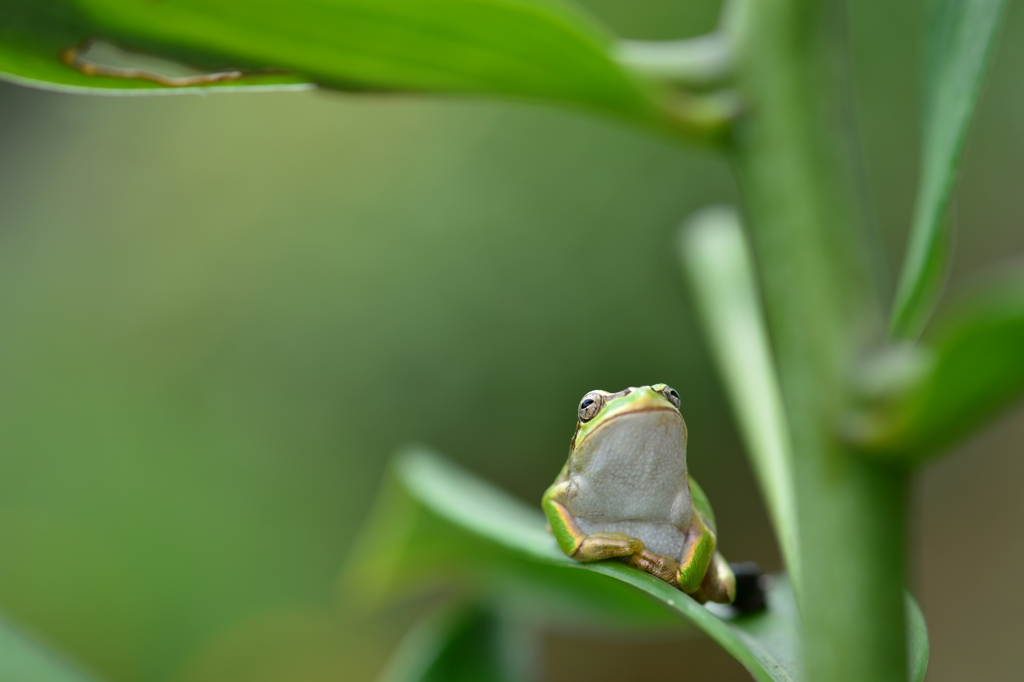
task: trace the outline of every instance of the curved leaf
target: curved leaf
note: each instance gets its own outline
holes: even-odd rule
[[[60,58],[61,53],[85,40],[104,36],[104,30],[70,0],[49,0],[43,3],[32,0],[5,0],[0,6],[0,80],[22,85],[69,93],[122,95],[181,94],[215,91],[220,92],[294,90],[315,87],[306,77],[295,74],[276,73],[254,74],[241,79],[208,84],[200,87],[169,88],[147,80],[118,78],[86,75],[66,65]],[[165,53],[169,59],[180,59],[202,65],[213,71],[224,65],[223,61],[206,63],[199,55],[170,52]],[[140,43],[135,47],[144,50],[148,47]]]
[[[77,669],[62,658],[22,631],[0,617],[0,680],[12,682],[97,682],[95,678]]]
[[[913,682],[922,682],[925,678],[930,651],[926,622],[918,604],[908,595],[906,601],[906,627],[908,635],[908,681]]]
[[[422,450],[409,450],[398,457],[351,553],[349,567],[343,572],[339,587],[345,596],[366,607],[376,607],[389,600],[415,595],[458,578],[460,583],[528,616],[543,612],[559,613],[561,619],[589,627],[656,629],[680,627],[678,619],[625,585],[594,574],[579,575],[563,567],[576,565],[559,553],[551,554],[553,539],[546,533],[544,516],[484,482]],[[440,512],[449,507],[442,498],[451,494],[456,520]],[[477,531],[466,523],[482,523]]]
[[[649,126],[670,129],[682,128],[713,136],[722,130],[718,115],[710,110],[682,122],[679,103],[666,89],[644,79],[616,61],[612,37],[578,9],[560,0],[252,0],[243,3],[229,0],[53,0],[44,4],[31,0],[9,0],[0,9],[0,78],[62,90],[167,91],[166,86],[140,79],[84,75],[59,62],[58,54],[84,40],[98,38],[132,49],[212,70],[235,68],[251,72],[246,78],[203,85],[202,89],[295,87],[304,81],[341,89],[497,95],[581,106]]]
[[[530,590],[540,595],[533,613],[564,614],[559,598],[563,588],[576,590],[572,603],[588,604],[622,626],[672,617],[683,620],[719,643],[759,681],[801,680],[797,610],[788,581],[778,576],[768,593],[768,610],[757,614],[735,615],[730,607],[706,607],[654,577],[616,561],[581,564],[564,556],[558,549],[538,509],[528,507],[424,449],[410,449],[398,457],[393,467],[393,482],[370,519],[364,538],[355,551],[353,564],[342,579],[349,590],[378,598],[386,594],[424,587],[444,573],[506,594],[505,608],[531,609],[525,602]],[[507,590],[509,575],[515,584],[523,568],[534,580],[525,591]]]
[[[789,431],[761,304],[752,258],[735,210],[724,206],[704,209],[691,218],[680,231],[678,246],[680,259],[710,344],[713,356],[735,412],[761,490],[765,497],[788,569],[798,585],[800,580],[799,545]]]
[[[937,323],[920,348],[882,356],[864,371],[869,375],[884,375],[897,384],[891,388],[874,389],[878,396],[854,419],[850,428],[853,440],[870,453],[909,462],[920,462],[962,437],[1024,394],[1024,265],[989,279],[961,297]]]
[[[529,662],[531,652],[518,650],[505,652],[509,639],[496,615],[481,608],[465,606],[435,614],[421,622],[406,635],[379,679],[383,682],[512,682],[523,677],[508,669],[511,663]]]
[[[948,207],[970,120],[979,95],[984,74],[991,55],[998,26],[1006,5],[1005,0],[932,0],[929,6],[926,43],[925,91],[921,177],[910,241],[905,259],[891,320],[891,333],[894,337],[913,338],[919,333],[932,309],[935,297],[945,273],[949,244]]]

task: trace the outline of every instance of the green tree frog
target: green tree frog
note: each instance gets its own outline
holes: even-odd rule
[[[584,563],[616,557],[669,583],[698,600],[733,603],[736,593],[736,578],[730,566],[716,549],[715,523],[710,504],[700,487],[688,475],[686,461],[687,427],[681,414],[679,393],[663,383],[649,386],[633,387],[614,393],[598,390],[587,393],[579,404],[577,426],[566,465],[544,496],[542,504],[552,532],[564,554]]]

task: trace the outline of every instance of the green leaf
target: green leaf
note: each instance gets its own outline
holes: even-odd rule
[[[918,349],[899,349],[877,358],[862,371],[869,383],[862,391],[867,404],[853,416],[847,428],[852,439],[870,454],[917,464],[966,435],[1024,394],[1024,266],[1019,265],[979,284],[959,298],[939,320]],[[874,382],[875,375],[886,379]]]
[[[762,493],[765,497],[787,566],[796,583],[800,584],[799,547],[789,432],[750,253],[735,210],[716,206],[695,214],[681,229],[678,243],[679,255],[716,363],[736,415]]]
[[[69,93],[127,95],[170,94],[193,94],[199,92],[255,92],[304,89],[314,87],[304,75],[281,73],[254,74],[240,79],[204,85],[200,87],[168,87],[146,80],[85,75],[63,63],[60,58],[61,53],[85,40],[105,36],[110,37],[100,24],[81,11],[76,3],[65,0],[5,0],[0,6],[0,79],[16,84]],[[163,53],[170,59],[179,59],[213,71],[229,64],[222,59],[204,57],[193,51],[172,49]],[[143,41],[129,40],[123,42],[138,49],[159,54],[160,50]],[[203,70],[191,70],[198,74]]]
[[[913,338],[919,334],[932,310],[935,298],[945,274],[949,245],[948,207],[970,120],[977,102],[984,74],[992,53],[998,26],[1006,4],[1004,0],[932,0],[929,6],[926,43],[926,69],[921,176],[909,246],[905,259],[891,321],[891,335],[900,338]]]
[[[466,94],[513,97],[582,107],[664,130],[684,129],[706,137],[720,134],[723,122],[713,107],[680,107],[678,96],[615,61],[613,37],[577,8],[561,0],[252,0],[242,3],[231,0],[50,0],[11,0],[0,9],[0,73],[10,80],[58,89],[166,91],[166,87],[145,80],[83,75],[57,61],[61,51],[89,38],[100,38],[132,49],[214,70],[237,68],[256,73],[241,80],[207,84],[202,88],[291,87],[304,81],[341,89]],[[291,73],[257,73],[262,69],[286,70]]]
[[[77,669],[59,656],[25,633],[0,617],[0,680],[7,682],[96,682],[95,678]]]
[[[405,636],[381,677],[381,682],[509,682],[523,678],[510,669],[511,664],[529,663],[529,651],[505,652],[509,639],[500,620],[494,613],[480,607],[462,606],[454,609],[447,609],[424,620]]]
[[[680,628],[679,621],[659,605],[640,596],[626,585],[591,574],[578,575],[564,567],[576,565],[558,552],[538,505],[535,510],[421,449],[411,449],[398,457],[351,553],[349,567],[342,573],[340,588],[346,597],[368,608],[376,608],[390,600],[406,598],[452,582],[453,578],[474,595],[484,594],[527,617],[544,612],[558,613],[561,619],[598,628],[628,628],[651,629]]]
[[[908,635],[908,681],[913,682],[923,682],[927,670],[930,648],[926,624],[922,611],[914,599],[907,595],[906,602],[906,628]]]
[[[683,620],[719,643],[760,681],[801,680],[797,609],[788,581],[777,576],[768,594],[769,609],[759,614],[736,616],[729,607],[714,606],[707,608],[660,580],[616,561],[581,564],[564,556],[547,530],[540,509],[525,506],[501,491],[423,449],[409,449],[395,460],[392,479],[368,523],[362,541],[356,545],[353,564],[343,577],[343,588],[377,601],[389,594],[424,590],[443,576],[462,585],[468,582],[522,618],[546,616],[572,618],[572,608],[587,608],[621,627],[646,624],[664,626],[665,617]]]

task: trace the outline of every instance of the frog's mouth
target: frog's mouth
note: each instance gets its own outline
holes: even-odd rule
[[[576,443],[576,447],[579,448],[606,429],[608,425],[628,417],[635,416],[648,415],[659,412],[665,412],[672,413],[681,422],[683,422],[682,415],[674,408],[670,406],[653,406],[644,408],[627,410],[608,416],[592,430],[588,431],[583,438]],[[685,435],[685,424],[682,431]]]

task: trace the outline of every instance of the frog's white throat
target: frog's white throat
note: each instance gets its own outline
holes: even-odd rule
[[[583,443],[578,444],[570,459],[569,485],[566,494],[567,505],[585,532],[610,531],[626,532],[650,544],[662,546],[671,554],[681,540],[679,535],[688,528],[692,512],[692,504],[687,477],[685,424],[675,410],[651,410],[620,415],[589,434]],[[658,535],[647,540],[644,535]]]

